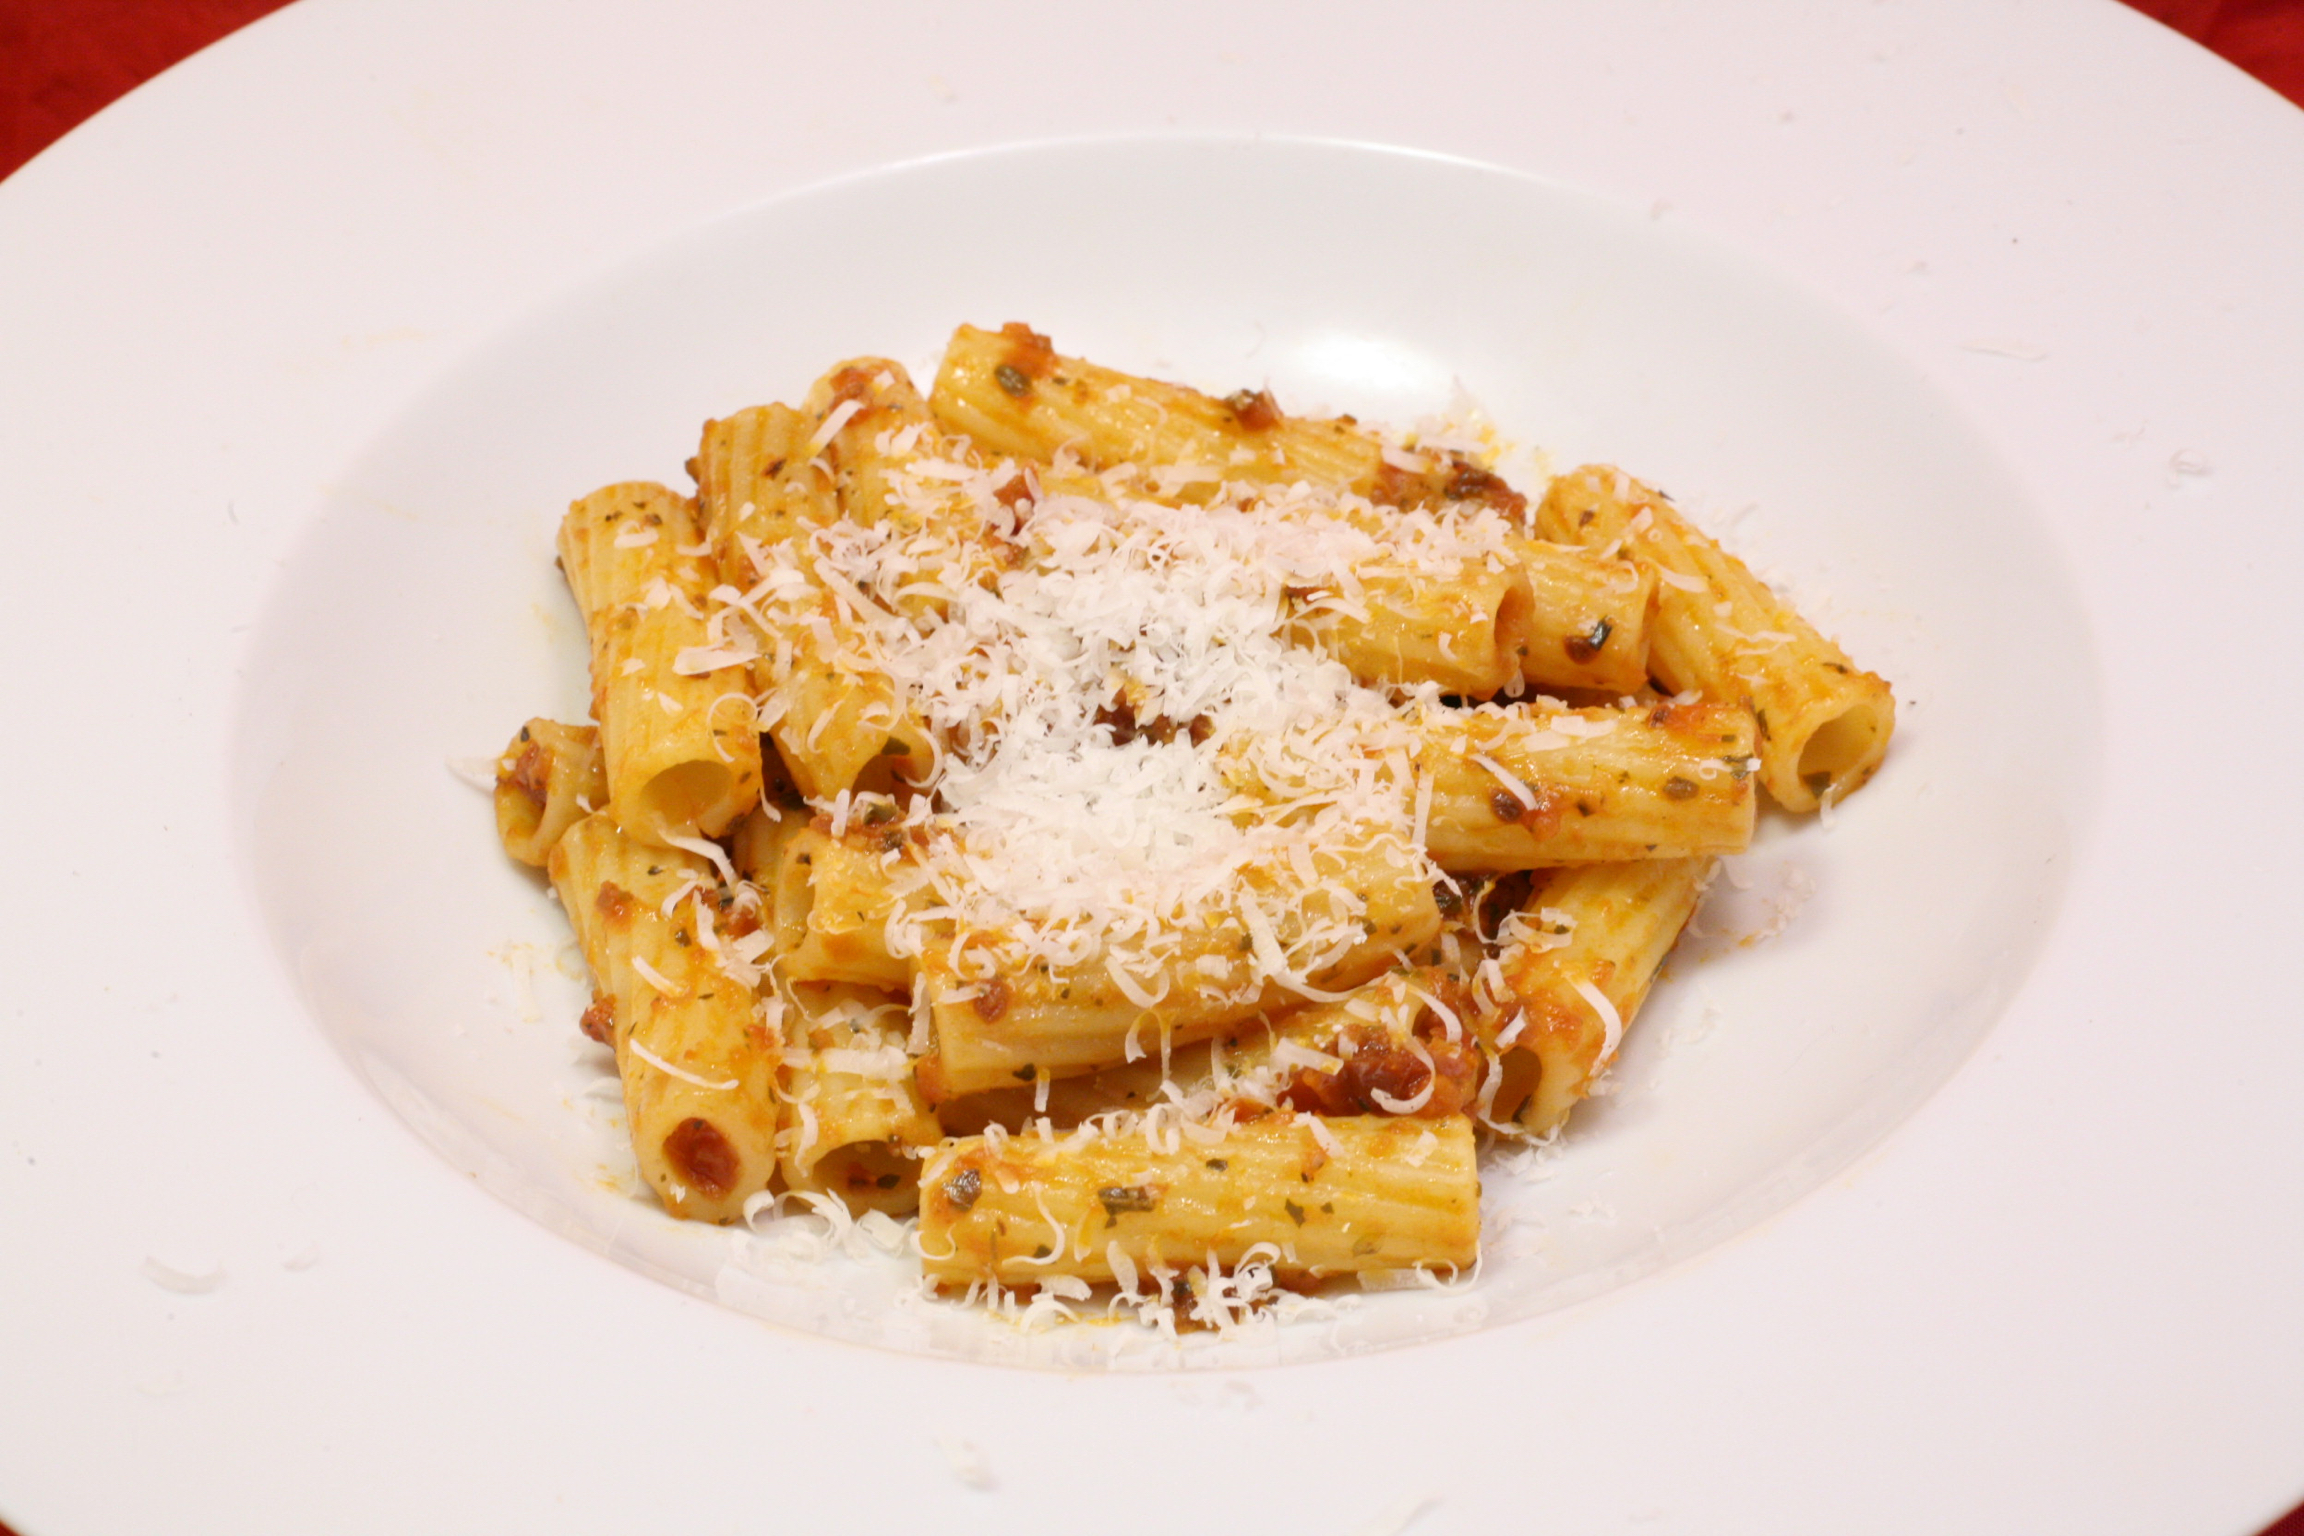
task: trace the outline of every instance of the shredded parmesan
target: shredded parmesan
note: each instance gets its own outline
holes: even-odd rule
[[[1403,1166],[1428,1168],[1440,1151],[1439,1116],[1468,1116],[1491,1144],[1528,1145],[1500,1085],[1527,1080],[1526,1034],[1562,1027],[1529,987],[1527,968],[1583,966],[1572,913],[1532,902],[1526,883],[1440,868],[1426,844],[1466,761],[1496,784],[1473,798],[1497,820],[1562,805],[1575,750],[1618,726],[1608,711],[1506,688],[1505,703],[1445,697],[1437,683],[1376,682],[1337,635],[1413,621],[1421,653],[1464,654],[1468,572],[1513,573],[1537,514],[1493,477],[1501,440],[1475,408],[1372,440],[1386,501],[1320,482],[1316,453],[1293,482],[1277,437],[1215,438],[1177,463],[1092,463],[1077,444],[1036,465],[997,459],[898,401],[912,389],[885,366],[867,399],[837,399],[777,474],[776,495],[872,508],[712,535],[677,555],[720,577],[707,592],[656,576],[611,615],[678,610],[701,626],[668,660],[673,674],[716,677],[702,711],[663,689],[660,656],[597,685],[711,729],[724,761],[749,729],[772,732],[793,773],[761,791],[759,810],[789,835],[792,781],[809,790],[801,816],[886,876],[886,911],[839,912],[819,884],[828,936],[853,919],[929,982],[889,1007],[802,999],[815,982],[776,937],[778,899],[742,879],[763,845],[679,836],[647,899],[691,950],[652,950],[686,985],[630,954],[629,974],[668,999],[733,983],[760,1000],[744,1030],[775,1053],[773,1155],[805,1173],[853,1134],[852,1098],[918,1117],[932,1051],[952,1083],[969,1020],[1042,1019],[1083,987],[1125,1063],[1123,1106],[1082,1112],[1074,1084],[1027,1043],[990,1073],[1006,1106],[973,1144],[949,1208],[1000,1198],[999,1265],[967,1283],[967,1297],[1024,1330],[1130,1314],[1169,1340],[1196,1328],[1221,1334],[1324,1306],[1289,1293],[1315,1235],[1149,1258],[1096,1234],[1114,1222],[1029,1172],[1028,1160],[1139,1138],[1148,1158],[1222,1161],[1239,1126],[1300,1126],[1306,1168],[1346,1156],[1336,1128],[1301,1109],[1310,1070],[1366,1113],[1416,1117],[1387,1139]],[[745,1199],[744,1252],[813,1258],[923,1251],[919,1229],[817,1191]],[[1650,537],[1664,508],[1619,470],[1607,482],[1635,511],[1604,555]],[[1614,1061],[1627,1021],[1595,983],[1572,981],[1602,1035],[1592,1076]],[[1457,1269],[1407,1264],[1362,1279],[1368,1291],[1472,1284]],[[959,1165],[958,1138],[925,1148],[910,1130],[883,1143],[934,1171]],[[1396,892],[1426,889],[1447,920],[1404,938]],[[1269,1230],[1278,1190],[1240,1190],[1234,1231]],[[627,1038],[632,1059],[709,1092],[742,1087],[683,1068]],[[990,1486],[973,1447],[938,1436],[964,1484]],[[802,759],[830,751],[869,767],[812,777]],[[1166,396],[1120,387],[1106,398],[1142,417]],[[1261,1022],[1200,1047],[1201,1019]],[[1161,1171],[1104,1192],[1131,1211]],[[1101,1242],[1111,1300],[1070,1271],[1093,1265]],[[655,545],[666,529],[625,526],[618,548]],[[1706,596],[1702,578],[1664,569],[1667,589]],[[1712,781],[1734,765],[1706,758],[1686,771]],[[511,763],[467,775],[490,790]]]
[[[698,1087],[718,1091],[730,1091],[742,1086],[740,1079],[733,1077],[719,1081],[707,1079],[667,1061],[649,1049],[635,1037],[626,1042],[627,1049],[657,1070]]]
[[[640,955],[632,955],[629,962],[637,974],[659,993],[669,998],[679,999],[688,995],[688,990],[666,977]]]
[[[811,438],[803,452],[803,457],[813,460],[834,439],[849,420],[864,408],[864,402],[851,398],[842,401],[830,411]]]
[[[1623,1021],[1616,1007],[1597,986],[1585,979],[1577,978],[1572,983],[1573,987],[1592,1009],[1603,1026],[1604,1036],[1601,1049],[1596,1060],[1595,1070],[1613,1059],[1622,1037]]]

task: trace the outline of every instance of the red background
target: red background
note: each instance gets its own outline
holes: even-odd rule
[[[130,89],[200,48],[279,7],[283,0],[0,0],[0,178],[10,173],[72,127]],[[2304,106],[2304,0],[2134,0],[2137,8],[2192,37]]]
[[[0,179],[6,176],[71,128],[138,84],[234,30],[280,7],[284,0],[0,0]],[[2133,0],[2137,8],[2195,39],[2304,106],[2304,0]],[[2268,1530],[2263,1536],[2304,1536],[2304,1506]],[[14,1535],[0,1520],[0,1536]]]

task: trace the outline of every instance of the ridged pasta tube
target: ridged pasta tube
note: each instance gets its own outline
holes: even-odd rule
[[[636,482],[610,486],[572,505],[557,540],[562,564],[590,640],[594,719],[599,723],[611,807],[622,830],[644,842],[667,847],[671,838],[718,835],[758,799],[761,785],[759,742],[747,676],[742,667],[714,660],[700,604],[717,581],[708,558],[695,553],[702,540],[691,503],[660,485]]]
[[[902,996],[848,985],[795,985],[785,989],[792,1040],[783,1069],[783,1090],[788,1108],[781,1134],[780,1166],[788,1188],[833,1193],[853,1208],[908,1215],[918,1203],[918,1152],[939,1142],[944,1131],[921,1098],[903,1042],[907,1007]]]
[[[1666,959],[1700,900],[1717,861],[1710,858],[1682,858],[1583,866],[1558,871],[1537,889],[1521,912],[1505,922],[1499,966],[1522,1018],[1501,1033],[1508,1050],[1534,1056],[1539,1066],[1533,1092],[1518,1114],[1523,1126],[1541,1136],[1557,1130],[1615,1055]]]
[[[1233,1265],[1264,1248],[1277,1276],[1308,1279],[1372,1270],[1468,1266],[1478,1257],[1478,1182],[1472,1126],[1463,1116],[1436,1122],[1376,1117],[1334,1119],[1279,1113],[1165,1149],[1138,1135],[1073,1143],[1029,1135],[948,1141],[922,1169],[920,1246],[929,1278],[945,1284],[991,1281],[1010,1287],[1067,1275],[1094,1283],[1208,1264]]]
[[[835,838],[825,826],[812,825],[792,833],[783,844],[771,894],[781,973],[792,981],[845,983],[895,990],[910,986],[913,964],[890,951],[887,927],[901,905],[890,878],[886,835],[866,830]]]
[[[1751,716],[1738,706],[1697,702],[1563,711],[1543,706],[1488,706],[1475,710],[1427,712],[1416,721],[1416,770],[1431,788],[1426,841],[1435,860],[1453,872],[1492,873],[1590,862],[1649,859],[1741,851],[1750,842],[1756,809],[1749,767],[1754,745]]]
[[[1589,464],[1553,481],[1538,511],[1538,528],[1549,537],[1596,547],[1619,547],[1657,569],[1662,584],[1650,648],[1649,669],[1666,689],[1694,690],[1753,711],[1763,785],[1781,806],[1796,813],[1815,810],[1824,796],[1841,801],[1868,781],[1886,754],[1894,723],[1894,697],[1884,678],[1857,670],[1845,654],[1653,488],[1610,466]]]
[[[597,729],[536,718],[523,725],[497,763],[493,800],[500,840],[508,855],[521,862],[542,868],[554,844],[570,825],[609,804]]]
[[[1438,932],[1440,917],[1431,889],[1408,850],[1380,839],[1316,851],[1302,873],[1282,859],[1241,871],[1228,910],[1189,930],[1167,935],[1157,949],[1108,950],[1079,964],[999,958],[998,935],[929,945],[917,961],[916,983],[934,1021],[935,1053],[919,1069],[923,1087],[933,1102],[1022,1081],[1083,1073],[1207,1037],[1235,1023],[1300,1002],[1304,989],[1345,990],[1380,973]]]
[[[776,1170],[778,1114],[774,1090],[781,1053],[781,1035],[769,1027],[755,993],[724,970],[700,926],[713,907],[713,866],[695,854],[646,846],[627,836],[603,813],[580,820],[561,837],[550,854],[550,874],[609,1013],[606,1032],[616,1054],[632,1141],[642,1175],[674,1216],[720,1222],[739,1220],[745,1199],[767,1188]]]
[[[885,669],[876,663],[866,634],[817,569],[812,534],[840,519],[843,510],[829,441],[817,442],[821,422],[782,405],[769,405],[707,422],[692,469],[698,481],[704,528],[720,571],[740,600],[716,607],[725,624],[738,625],[755,640],[748,675],[776,749],[797,788],[810,799],[825,800],[858,787],[885,787],[898,762],[909,775],[924,772],[932,756],[923,730]]]

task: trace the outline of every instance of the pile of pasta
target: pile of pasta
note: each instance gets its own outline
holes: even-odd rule
[[[1854,793],[1884,758],[1893,697],[1653,489],[1605,465],[1556,476],[1535,505],[1498,477],[1487,443],[1285,414],[1263,390],[1217,397],[1058,355],[1046,338],[1015,324],[956,332],[926,399],[897,364],[867,357],[836,366],[804,398],[706,422],[686,494],[649,482],[611,485],[572,505],[559,555],[591,641],[592,723],[528,722],[499,762],[496,817],[510,855],[547,869],[597,986],[581,1027],[614,1050],[639,1169],[673,1216],[729,1223],[789,1197],[911,1217],[928,1283],[980,1295],[1113,1296],[1168,1315],[1357,1272],[1457,1272],[1478,1257],[1480,1144],[1553,1135],[1609,1066],[1720,857],[1748,845],[1759,791],[1802,813]]]

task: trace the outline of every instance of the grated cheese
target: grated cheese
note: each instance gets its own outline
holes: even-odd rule
[[[1443,699],[1436,687],[1360,683],[1319,635],[1387,612],[1402,581],[1423,592],[1436,619],[1466,605],[1458,573],[1511,571],[1528,516],[1487,502],[1386,506],[1334,486],[1241,482],[1284,461],[1270,445],[1213,449],[1192,462],[1087,467],[1068,449],[1041,466],[991,459],[927,419],[877,431],[873,513],[765,541],[746,538],[702,603],[659,577],[638,604],[695,615],[705,635],[671,659],[679,675],[735,674],[705,718],[729,704],[784,746],[910,749],[902,799],[847,788],[809,803],[818,826],[876,851],[894,899],[884,943],[896,958],[932,957],[957,984],[877,1009],[858,1003],[788,1024],[761,900],[716,840],[669,840],[709,866],[662,899],[666,916],[691,901],[693,943],[725,977],[769,991],[760,1023],[807,1065],[769,1090],[786,1110],[775,1150],[804,1162],[835,1132],[832,1103],[856,1084],[906,1085],[934,1039],[938,1006],[971,1004],[997,1016],[1012,976],[1093,967],[1099,1008],[1119,999],[1138,1012],[1121,1054],[1142,1061],[1158,1028],[1158,1089],[1129,1088],[1130,1108],[1067,1116],[1051,1070],[1026,1068],[1031,1108],[983,1131],[983,1187],[1031,1204],[1004,1211],[1041,1277],[1021,1286],[979,1278],[967,1294],[1024,1329],[1074,1322],[1093,1289],[1064,1271],[1093,1250],[1093,1221],[1068,1231],[1047,1196],[1000,1156],[1009,1139],[1073,1151],[1125,1136],[1163,1157],[1221,1145],[1236,1125],[1276,1114],[1302,1124],[1308,1163],[1345,1154],[1329,1124],[1292,1106],[1296,1068],[1341,1074],[1377,1028],[1423,1068],[1415,1093],[1367,1089],[1367,1106],[1398,1116],[1426,1112],[1469,1048],[1483,1064],[1470,1106],[1443,1102],[1508,1140],[1526,1134],[1495,1118],[1505,1056],[1533,1025],[1507,977],[1521,956],[1573,944],[1574,919],[1553,907],[1494,918],[1486,879],[1450,877],[1425,850],[1436,794],[1426,741],[1443,720],[1469,728],[1473,762],[1525,811],[1553,797],[1552,775],[1525,760],[1608,734],[1617,722],[1548,697],[1508,707]],[[1172,1340],[1188,1324],[1226,1331],[1315,1307],[1277,1286],[1294,1248],[1260,1243],[1226,1268],[1214,1253],[1134,1260],[1112,1242],[1113,1316],[1131,1313]],[[1452,922],[1392,975],[1349,992],[1319,985],[1376,930],[1353,873],[1375,861],[1433,885]],[[920,1248],[917,1229],[821,1193],[747,1199],[740,1241],[819,1255]],[[1154,1011],[1188,997],[1260,1001],[1276,990],[1338,1009],[1320,1044],[1265,1035],[1210,1043],[1203,1073]],[[1496,463],[1498,435],[1472,412],[1376,440],[1382,465],[1416,476]],[[779,493],[821,495],[864,401],[842,399],[815,426]],[[1594,1075],[1616,1057],[1626,1021],[1597,985],[1573,982],[1603,1032]],[[739,1088],[677,1066],[630,1040],[634,1059],[708,1091]],[[1419,1265],[1362,1281],[1368,1290],[1451,1284]],[[1649,539],[1657,517],[1643,505],[1606,553]],[[689,991],[633,956],[632,974],[668,998]],[[1428,1125],[1398,1155],[1422,1167],[1441,1144]],[[1702,579],[1665,569],[1665,587],[1704,595]],[[656,543],[659,529],[626,527],[619,547]],[[903,1045],[877,1014],[907,1008]],[[1445,962],[1445,985],[1420,985],[1418,969]],[[1417,643],[1450,649],[1446,618]],[[748,921],[718,923],[733,901]]]
[[[678,999],[686,996],[688,989],[670,980],[639,955],[632,955],[629,960],[637,974],[661,995],[669,998]]]
[[[1623,1021],[1617,1008],[1598,987],[1588,980],[1578,977],[1571,985],[1593,1010],[1603,1027],[1604,1035],[1602,1046],[1595,1063],[1595,1071],[1612,1060],[1621,1041],[1623,1030]]]
[[[626,1041],[627,1049],[654,1068],[670,1076],[708,1090],[723,1091],[733,1090],[741,1086],[740,1079],[733,1077],[719,1081],[707,1079],[667,1061],[649,1049],[635,1037]]]

